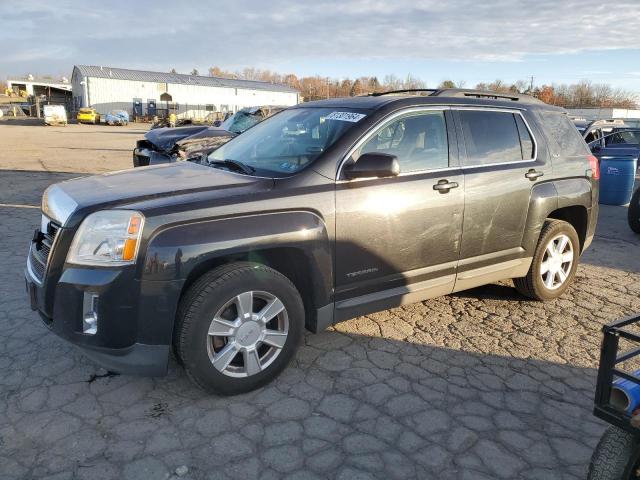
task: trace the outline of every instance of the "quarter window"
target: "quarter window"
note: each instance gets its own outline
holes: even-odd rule
[[[464,166],[473,166],[518,161],[525,157],[532,158],[533,152],[533,142],[523,122],[523,132],[524,140],[521,146],[521,137],[515,117],[520,116],[507,112],[459,110],[467,156],[464,162]]]
[[[376,152],[389,154],[397,156],[401,173],[425,170],[445,168],[449,166],[448,143],[444,111],[432,110],[405,115],[382,126],[353,156],[354,160],[364,153]]]
[[[543,120],[543,125],[545,132],[556,142],[550,142],[550,148],[553,154],[567,157],[588,155],[590,153],[584,139],[583,139],[566,114],[559,112],[542,112],[541,116]],[[599,134],[594,140],[601,136]]]
[[[535,149],[533,140],[529,131],[521,115],[517,114],[514,114],[519,134],[521,147],[522,157],[523,160],[529,160],[534,158],[535,154]]]

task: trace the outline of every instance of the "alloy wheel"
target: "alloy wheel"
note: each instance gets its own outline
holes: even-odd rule
[[[236,296],[224,304],[215,314],[209,326],[207,338],[207,350],[210,360],[215,368],[225,375],[233,377],[248,377],[259,373],[267,368],[281,352],[286,342],[289,329],[289,322],[286,309],[281,300],[272,294],[264,291],[247,291]]]
[[[567,235],[561,234],[552,239],[547,244],[540,268],[540,274],[545,287],[550,290],[554,290],[562,286],[569,276],[573,265],[573,259],[574,255],[572,241]]]

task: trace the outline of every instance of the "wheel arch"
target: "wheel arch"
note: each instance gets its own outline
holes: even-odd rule
[[[549,213],[548,218],[561,220],[571,224],[576,231],[580,242],[580,252],[582,252],[584,248],[587,234],[588,222],[588,212],[585,206],[579,205],[574,205],[557,209]]]
[[[533,253],[545,222],[551,218],[566,221],[574,227],[580,240],[580,251],[582,252],[586,246],[589,233],[590,210],[592,206],[592,185],[586,178],[569,178],[537,184],[532,188],[527,219],[523,241],[523,246],[527,252]]]
[[[240,251],[226,255],[215,256],[200,263],[191,270],[183,285],[180,295],[181,298],[189,288],[203,275],[212,270],[222,266],[240,262],[247,262],[267,266],[281,273],[291,281],[301,295],[305,309],[305,327],[309,330],[314,332],[318,330],[317,323],[317,309],[324,305],[322,296],[316,294],[322,274],[316,268],[303,250],[289,246],[282,247],[274,246],[266,249]]]
[[[181,282],[178,301],[196,280],[209,271],[222,265],[243,261],[265,265],[285,275],[296,287],[302,296],[306,313],[305,325],[314,332],[326,326],[328,319],[318,320],[318,310],[332,303],[333,269],[333,253],[324,221],[316,213],[305,211],[288,211],[210,220],[172,226],[153,235],[146,248],[142,270],[142,279],[146,281]]]

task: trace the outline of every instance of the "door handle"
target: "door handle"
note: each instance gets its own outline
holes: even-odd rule
[[[449,182],[448,180],[444,179],[443,180],[439,180],[437,184],[433,185],[433,189],[440,192],[442,194],[448,193],[451,189],[456,188],[460,185],[456,182]]]
[[[540,171],[536,171],[535,169],[530,169],[525,175],[525,177],[532,181],[534,181],[540,177],[541,177],[545,174],[544,173]]]

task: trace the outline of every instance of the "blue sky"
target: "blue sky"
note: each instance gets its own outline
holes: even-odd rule
[[[174,1],[41,1],[24,0],[0,4],[3,27],[0,31],[0,78],[28,74],[70,75],[74,63],[166,71],[173,68],[186,73],[195,67],[201,72],[214,65],[231,70],[254,67],[302,76],[317,74],[336,78],[393,74],[401,78],[411,73],[433,86],[445,79],[464,81],[469,88],[479,82],[528,80],[533,74],[535,83],[572,83],[583,79],[606,83],[640,93],[640,10],[637,0],[620,0],[613,7],[599,0],[547,0],[529,1],[507,0],[437,0],[358,0],[293,2],[289,0],[236,0],[232,2]]]

